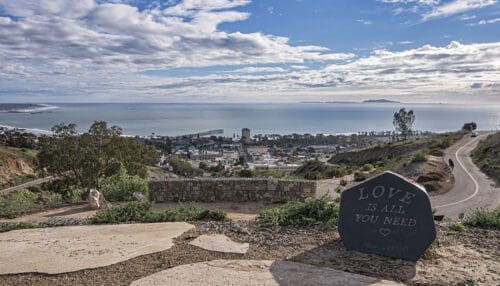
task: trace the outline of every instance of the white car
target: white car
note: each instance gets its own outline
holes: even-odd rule
[[[478,132],[472,132],[471,135],[471,137],[477,137],[479,135]]]

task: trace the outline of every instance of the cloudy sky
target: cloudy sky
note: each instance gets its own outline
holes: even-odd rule
[[[385,98],[411,102],[434,102],[500,104],[500,1],[496,0],[189,0],[146,1],[140,0],[0,0],[0,102],[188,102],[287,102],[325,100],[361,100],[371,98]]]

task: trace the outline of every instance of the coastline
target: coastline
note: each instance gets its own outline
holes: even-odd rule
[[[0,103],[0,112],[9,113],[38,113],[45,112],[59,108],[58,106],[46,104],[4,104]]]

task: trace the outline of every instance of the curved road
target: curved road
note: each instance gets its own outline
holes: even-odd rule
[[[454,162],[455,167],[453,173],[455,180],[454,187],[448,192],[442,195],[431,197],[431,201],[433,208],[437,209],[436,214],[441,214],[452,218],[456,218],[462,213],[468,213],[478,208],[485,208],[492,209],[500,206],[500,188],[496,187],[494,182],[485,175],[472,161],[470,157],[470,153],[477,145],[480,140],[488,136],[491,132],[485,132],[474,138],[467,136],[445,151],[445,157],[446,163],[450,157]]]

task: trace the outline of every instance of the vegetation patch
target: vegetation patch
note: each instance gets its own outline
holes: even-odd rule
[[[334,177],[340,178],[352,172],[352,171],[347,168],[343,165],[340,164],[328,165],[318,160],[312,160],[307,162],[296,170],[293,175],[304,178],[309,180],[313,180],[330,179]]]
[[[18,223],[5,225],[1,227],[0,228],[0,233],[5,232],[16,230],[25,229],[39,228],[43,227],[39,224],[35,223],[24,222],[20,222]]]
[[[205,209],[195,204],[179,204],[176,208],[163,211],[155,211],[151,203],[130,202],[126,205],[112,207],[97,213],[90,219],[93,224],[108,224],[129,223],[133,222],[142,223],[169,222],[184,221],[210,220],[214,220],[218,221],[227,219],[227,214],[221,210],[212,211],[212,210]]]
[[[60,194],[45,191],[37,192],[33,192],[26,190],[20,190],[22,191],[12,192],[4,196],[0,197],[0,217],[10,218],[14,218],[17,216],[30,211],[35,210],[41,209],[45,207],[51,207],[58,206],[64,204],[64,200]]]
[[[452,222],[450,225],[450,231],[449,229],[448,234],[456,234],[461,233],[464,229],[464,225],[460,222]]]
[[[464,222],[467,225],[480,228],[500,230],[500,209],[490,210],[478,209],[473,212],[467,216]]]
[[[482,171],[495,180],[497,184],[500,184],[500,131],[494,134],[489,136],[484,140],[480,142],[476,148],[472,151],[471,155],[474,162]]]
[[[148,185],[146,181],[140,177],[136,175],[128,175],[126,169],[122,167],[118,172],[118,173],[112,176],[104,178],[101,183],[101,190],[108,201],[130,201],[134,200],[133,193],[138,191],[148,197],[149,193],[148,189]]]
[[[411,161],[414,163],[422,162],[426,162],[427,161],[428,149],[423,149],[423,150],[416,152],[413,156]]]
[[[262,223],[271,225],[275,227],[286,226],[292,225],[293,226],[308,226],[319,223],[329,227],[337,226],[338,220],[339,208],[338,204],[331,203],[328,196],[322,196],[321,198],[315,199],[309,199],[305,202],[291,202],[277,208],[265,209],[258,214],[257,220]]]

